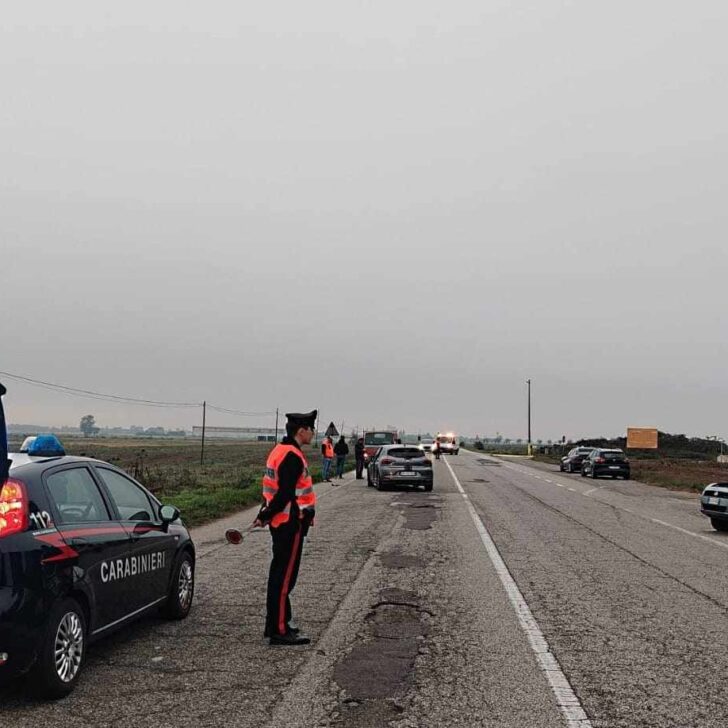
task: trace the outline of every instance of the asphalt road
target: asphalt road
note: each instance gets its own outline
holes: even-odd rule
[[[348,476],[340,487],[320,484],[317,524],[306,544],[299,582],[292,599],[296,619],[314,641],[310,647],[272,648],[262,638],[265,584],[270,549],[268,533],[254,533],[239,548],[225,544],[222,535],[229,525],[245,525],[253,519],[250,511],[195,531],[198,548],[197,594],[192,616],[179,624],[149,618],[91,647],[83,679],[72,696],[57,703],[33,702],[20,684],[0,693],[0,720],[3,726],[105,727],[142,724],[180,727],[439,726],[708,728],[728,725],[728,694],[723,685],[728,666],[726,627],[728,535],[715,533],[697,510],[697,499],[632,482],[586,480],[524,461],[502,461],[463,452],[437,463],[434,492],[377,491]]]

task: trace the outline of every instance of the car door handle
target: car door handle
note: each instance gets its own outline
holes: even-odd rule
[[[102,550],[104,544],[98,543],[92,543],[85,538],[81,537],[76,537],[71,540],[71,544],[73,547],[80,548],[84,550],[97,552]]]

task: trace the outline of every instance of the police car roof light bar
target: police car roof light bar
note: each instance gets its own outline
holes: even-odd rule
[[[27,454],[31,456],[40,457],[61,457],[66,455],[65,450],[59,439],[54,434],[39,434],[27,448]]]

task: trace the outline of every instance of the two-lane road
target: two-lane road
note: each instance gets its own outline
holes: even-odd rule
[[[30,702],[20,686],[0,692],[0,721],[15,728],[51,723],[55,728],[99,728],[153,722],[158,728],[350,726],[354,728],[472,726],[495,728],[724,728],[728,723],[728,638],[726,634],[728,535],[715,533],[698,512],[696,498],[630,482],[584,480],[535,463],[506,461],[465,452],[436,462],[434,492],[378,491],[348,477],[340,488],[320,483],[316,527],[306,543],[300,578],[292,600],[297,619],[314,640],[309,648],[270,648],[262,638],[269,537],[265,532],[251,535],[240,548],[224,545],[224,528],[251,522],[253,511],[198,529],[198,590],[193,613],[187,621],[173,624],[147,619],[92,647],[79,688],[65,702]]]

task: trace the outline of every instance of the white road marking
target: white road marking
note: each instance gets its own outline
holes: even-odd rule
[[[490,559],[503,585],[520,624],[536,656],[539,666],[547,679],[561,711],[569,728],[592,728],[590,721],[573,689],[552,652],[541,630],[517,585],[501,556],[493,540],[454,472],[447,458],[443,459],[459,491],[463,497]]]
[[[699,534],[667,522],[638,513],[631,509],[610,504],[617,509],[643,519],[676,531],[688,536],[702,540],[713,545],[728,549],[728,542],[717,540],[717,538],[711,537],[703,534]],[[586,497],[591,497],[591,493],[600,490],[607,486],[599,486],[591,489],[585,492],[553,482],[553,484],[559,487],[566,487],[570,491]],[[540,480],[545,480],[539,476],[534,475],[527,469],[516,467],[508,463],[503,463],[508,467],[521,473],[527,475],[532,475]],[[547,480],[546,482],[552,482]]]

